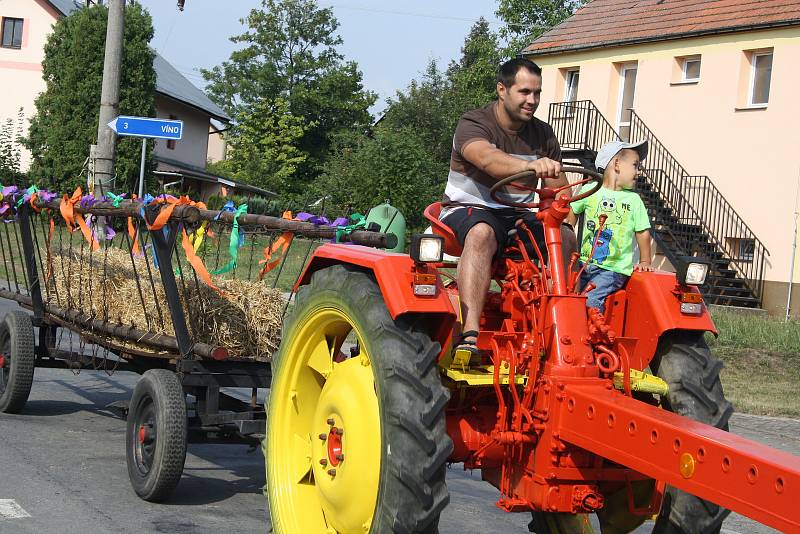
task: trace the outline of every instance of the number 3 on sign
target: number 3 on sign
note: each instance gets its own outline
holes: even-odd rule
[[[123,122],[123,129],[126,130],[128,129],[128,122],[126,121],[127,122]]]

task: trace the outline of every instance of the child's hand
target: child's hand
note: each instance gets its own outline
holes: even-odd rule
[[[636,264],[635,270],[639,272],[650,272],[654,271],[654,269],[650,263],[644,262],[640,262],[637,266]]]

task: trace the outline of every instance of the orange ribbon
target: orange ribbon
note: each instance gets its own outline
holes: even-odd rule
[[[284,254],[288,249],[294,237],[294,233],[286,231],[271,245],[264,249],[264,259],[259,261],[259,264],[265,264],[259,274],[259,280],[262,280],[265,275],[276,267],[281,261],[280,255]],[[283,219],[292,220],[292,211],[285,211],[282,216]],[[279,257],[272,261],[272,256],[279,252]]]
[[[138,256],[142,254],[139,247],[138,238],[138,233],[135,228],[132,217],[127,217],[127,227],[129,236],[132,240],[133,244],[132,249],[133,254]],[[135,200],[139,197],[135,194],[132,195],[132,200]]]
[[[179,205],[188,205],[197,207],[199,209],[206,209],[206,205],[202,202],[195,202],[190,200],[188,196],[183,196],[178,199],[172,198],[160,197],[154,200],[154,202],[167,204],[159,213],[152,225],[145,220],[148,229],[152,231],[160,230],[168,221],[175,207]],[[186,255],[188,261],[192,266],[197,274],[204,283],[224,297],[224,294],[213,282],[201,258],[197,256],[185,228],[182,231],[182,247]]]
[[[90,230],[81,214],[75,212],[74,205],[80,201],[82,195],[82,191],[81,187],[77,187],[71,198],[64,194],[59,208],[60,212],[66,223],[70,232],[74,232],[74,224],[77,223],[86,240],[91,246],[93,250],[99,250],[100,246]]]

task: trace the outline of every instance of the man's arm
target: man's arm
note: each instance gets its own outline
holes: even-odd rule
[[[568,183],[564,174],[560,173],[561,163],[547,158],[542,158],[532,161],[526,160],[512,156],[493,146],[487,140],[479,139],[471,142],[462,149],[462,155],[471,163],[487,174],[500,180],[521,172],[530,171],[535,171],[538,177],[543,179],[545,185],[550,187],[554,184],[566,185]]]

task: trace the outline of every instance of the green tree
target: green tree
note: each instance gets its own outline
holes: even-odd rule
[[[572,15],[579,8],[588,0],[499,0],[499,4],[495,14],[504,22],[504,26],[500,29],[500,35],[506,42],[506,56],[515,57],[536,38],[546,31],[559,24]]]
[[[496,80],[498,67],[504,59],[499,48],[497,35],[490,30],[488,22],[482,18],[474,24],[466,38],[461,51],[462,55],[458,62],[451,62],[447,75],[452,86],[453,98],[453,103],[459,116],[467,111],[484,105],[496,98]]]
[[[22,137],[25,119],[24,114],[21,108],[18,113],[16,124],[12,118],[7,118],[0,127],[0,184],[5,185],[22,185],[23,174],[20,169],[21,163],[21,146],[20,141]]]
[[[46,43],[42,70],[47,89],[35,99],[36,111],[25,144],[32,153],[31,180],[39,184],[67,191],[86,182],[81,176],[91,143],[95,143],[102,81],[104,50],[108,11],[103,4],[79,9],[56,23]],[[140,4],[133,2],[126,6],[123,56],[120,89],[120,114],[143,116],[153,116],[156,77],[153,67],[154,52],[147,46],[153,35],[152,18]],[[117,181],[115,187],[116,191],[132,191],[138,180],[141,148],[139,139],[120,137],[117,143],[116,169]],[[152,158],[148,158],[147,170],[152,169]]]
[[[250,109],[243,110],[235,117],[235,121],[228,133],[231,150],[229,158],[217,164],[215,170],[236,179],[273,191],[284,191],[290,188],[287,183],[296,172],[297,168],[306,161],[307,155],[300,150],[297,145],[309,128],[315,127],[315,123],[306,121],[301,117],[293,115],[289,109],[289,103],[281,97],[273,100],[265,99],[258,102]]]
[[[339,24],[330,8],[320,9],[315,0],[262,0],[261,8],[252,10],[242,22],[248,28],[243,34],[232,37],[231,41],[245,47],[232,53],[229,60],[210,70],[204,70],[203,75],[209,82],[207,91],[231,116],[249,120],[260,120],[265,114],[252,112],[261,100],[281,98],[288,102],[290,115],[304,121],[303,134],[296,142],[296,146],[305,158],[297,163],[296,180],[282,180],[286,189],[277,192],[299,195],[314,178],[320,165],[326,158],[332,137],[343,130],[366,130],[371,120],[368,108],[374,103],[376,96],[362,87],[362,76],[354,62],[347,62],[336,48],[343,42],[337,32]],[[269,127],[253,125],[253,131],[271,131]],[[241,150],[250,139],[237,144]],[[257,177],[251,176],[246,181],[256,181]]]
[[[453,95],[450,82],[438,66],[435,60],[431,60],[419,79],[412,80],[404,92],[398,91],[394,97],[387,99],[387,108],[379,124],[396,130],[405,129],[418,138],[434,158],[440,161],[449,160],[452,143],[453,128],[457,119],[454,115],[454,106],[450,99]]]
[[[372,207],[387,201],[400,210],[406,218],[409,229],[418,231],[425,228],[423,210],[428,204],[441,195],[448,165],[432,156],[424,142],[417,136],[415,130],[407,127],[396,129],[379,124],[371,138],[357,133],[345,134],[338,138],[335,148],[326,165],[318,185],[321,194],[329,195],[333,204],[340,207],[350,206],[353,210],[364,213]]]

